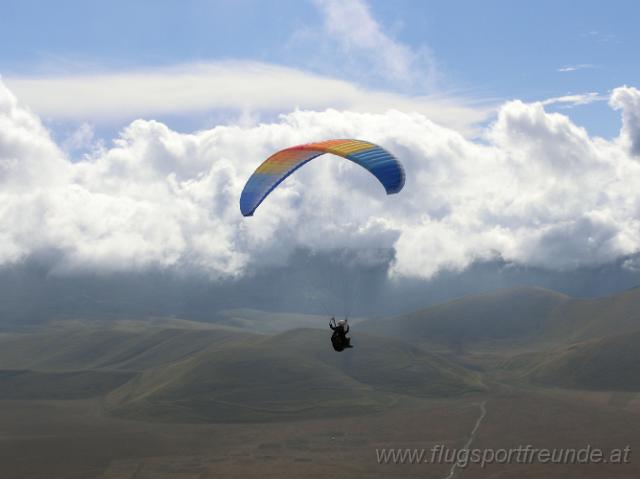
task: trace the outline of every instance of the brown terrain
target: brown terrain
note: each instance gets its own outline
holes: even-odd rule
[[[298,328],[284,333],[270,332],[267,324],[258,333],[236,325],[157,319],[130,321],[60,321],[22,331],[5,331],[0,336],[0,478],[84,479],[329,477],[512,478],[639,478],[640,421],[640,290],[597,300],[574,299],[545,290],[521,288],[465,298],[405,316],[359,323],[353,330],[355,349],[338,354],[331,351],[326,330]],[[452,448],[515,448],[528,445],[539,448],[631,448],[629,464],[491,464],[452,468],[452,464],[379,464],[375,450],[401,448],[430,449],[440,444]],[[273,313],[264,321],[283,321]]]

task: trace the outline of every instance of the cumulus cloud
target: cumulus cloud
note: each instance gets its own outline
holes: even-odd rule
[[[19,106],[14,95],[3,87],[0,96],[0,154],[2,158],[0,165],[0,185],[3,190],[21,190],[25,188],[36,187],[49,181],[53,182],[64,177],[68,169],[62,153],[50,136],[37,117]]]
[[[64,140],[61,145],[63,150],[68,153],[71,153],[75,151],[90,149],[95,145],[96,141],[94,129],[91,124],[84,122],[71,132]]]
[[[238,111],[246,114],[255,111],[287,112],[297,108],[318,110],[333,108],[367,112],[384,112],[390,109],[421,113],[440,123],[469,135],[476,132],[477,124],[487,119],[493,111],[493,107],[474,104],[462,98],[438,95],[426,96],[414,96],[364,88],[352,82],[306,72],[297,69],[256,62],[240,61],[221,61],[205,63],[178,65],[129,71],[29,77],[8,76],[4,82],[28,106],[46,118],[96,123],[129,120],[135,118],[163,115],[206,113],[216,110]]]
[[[616,109],[622,110],[622,120],[623,124],[621,134],[622,141],[625,142],[632,155],[636,156],[640,156],[640,99],[639,90],[634,88],[625,86],[615,89],[610,100],[610,105]]]
[[[220,126],[191,134],[176,133],[160,122],[136,120],[124,129],[110,147],[99,147],[81,161],[72,162],[54,142],[36,115],[23,108],[5,87],[0,87],[0,263],[7,264],[46,253],[58,272],[139,270],[150,267],[195,269],[216,277],[235,277],[265,265],[286,262],[288,254],[300,246],[316,251],[339,249],[353,252],[394,251],[391,275],[429,278],[443,270],[462,270],[474,262],[499,258],[507,262],[559,270],[602,264],[640,252],[640,164],[633,155],[637,150],[640,91],[626,86],[613,91],[611,105],[622,110],[623,126],[620,137],[610,141],[592,137],[563,114],[546,112],[542,103],[507,102],[479,141],[469,140],[455,130],[437,124],[423,114],[394,111],[367,113],[351,111],[294,111],[273,122],[250,126]],[[350,162],[331,157],[311,162],[282,184],[260,207],[253,218],[242,218],[237,204],[244,182],[263,158],[284,146],[333,137],[355,137],[377,142],[396,154],[404,164],[408,178],[403,192],[388,197],[370,174]],[[371,255],[361,254],[369,263]]]

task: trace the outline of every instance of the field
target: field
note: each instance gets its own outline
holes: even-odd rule
[[[253,477],[268,478],[289,475],[309,477],[403,477],[445,478],[452,466],[445,464],[377,464],[376,448],[431,448],[437,444],[461,448],[479,415],[479,402],[486,400],[487,412],[474,442],[473,447],[506,448],[529,444],[540,447],[584,447],[588,444],[605,449],[637,446],[640,442],[640,431],[635,427],[640,413],[640,398],[621,400],[614,395],[583,394],[546,391],[542,392],[520,392],[455,400],[403,400],[388,412],[343,418],[260,423],[179,424],[122,420],[102,415],[100,400],[32,401],[4,400],[0,402],[2,478],[101,478],[108,479]],[[631,478],[640,475],[640,464],[634,461],[627,465],[490,465],[485,469],[473,465],[456,473],[456,477],[470,477]]]

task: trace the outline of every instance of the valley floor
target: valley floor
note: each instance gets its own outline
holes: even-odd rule
[[[296,477],[316,478],[331,477],[394,477],[447,478],[452,464],[379,464],[375,450],[395,448],[429,449],[439,444],[452,448],[463,448],[477,421],[481,403],[485,403],[486,413],[473,438],[472,448],[512,448],[529,444],[541,448],[582,448],[588,445],[606,450],[631,446],[630,464],[557,465],[549,464],[472,465],[456,469],[451,477],[474,478],[629,478],[640,477],[640,462],[634,454],[640,450],[640,428],[634,427],[640,419],[640,400],[634,394],[592,393],[565,390],[501,388],[492,393],[457,399],[436,400],[401,398],[396,406],[386,412],[346,418],[262,423],[209,424],[172,424],[124,420],[103,416],[101,400],[0,400],[0,477],[15,479],[142,479],[267,478]]]

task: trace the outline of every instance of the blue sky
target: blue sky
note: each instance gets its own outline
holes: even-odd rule
[[[420,76],[418,81],[401,82],[376,74],[377,64],[358,60],[352,51],[347,56],[337,43],[317,41],[324,35],[322,6],[313,2],[284,0],[274,1],[119,1],[104,2],[54,1],[4,1],[0,18],[0,73],[5,77],[121,70],[223,60],[249,60],[284,66],[350,81],[362,86],[413,95],[424,94],[457,95],[472,101],[500,101],[516,98],[531,101],[587,92],[606,94],[613,88],[626,84],[633,85],[640,74],[634,51],[640,40],[637,24],[640,8],[635,1],[562,3],[542,0],[534,3],[499,1],[373,1],[367,4],[371,15],[388,38],[429,59],[411,66],[429,71],[428,80]],[[563,111],[594,134],[612,137],[620,127],[617,114],[601,101]]]

